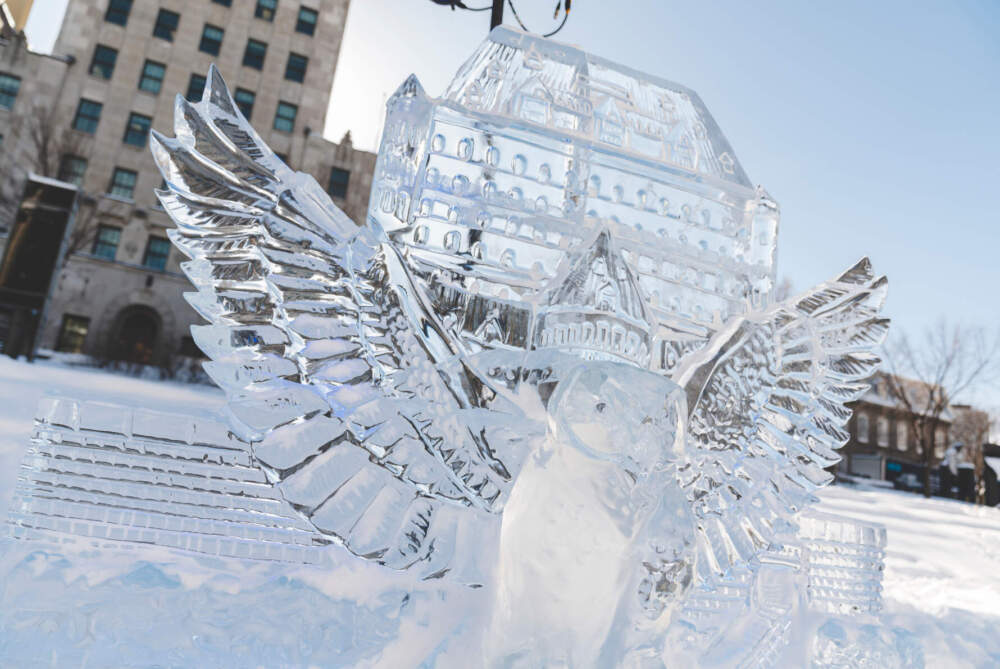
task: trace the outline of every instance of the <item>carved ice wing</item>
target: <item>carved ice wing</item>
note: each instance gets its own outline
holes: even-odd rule
[[[835,450],[849,439],[843,427],[852,412],[844,405],[860,396],[868,387],[864,380],[872,375],[880,361],[875,352],[887,333],[888,320],[879,317],[887,286],[885,277],[875,278],[866,258],[842,275],[804,294],[740,321],[722,333],[680,372],[678,381],[688,394],[689,418],[687,445],[693,459],[681,471],[682,484],[687,488],[698,525],[702,575],[707,578],[751,557],[768,545],[777,526],[812,500],[811,493],[833,479],[825,469],[841,460]]]
[[[168,187],[157,195],[178,227],[169,233],[176,246],[192,260],[181,265],[197,289],[187,299],[211,324],[193,327],[194,339],[210,359],[205,369],[227,393],[236,431],[253,443],[254,454],[289,502],[322,532],[337,537],[353,552],[402,569],[420,561],[428,573],[449,568],[449,552],[466,514],[441,511],[441,500],[492,512],[500,503],[512,476],[484,442],[493,429],[475,391],[482,389],[419,304],[396,255],[378,230],[357,225],[338,209],[310,175],[292,171],[268,148],[241,115],[216,68],[211,68],[202,102],[193,105],[177,97],[174,140],[153,133],[152,151]]]

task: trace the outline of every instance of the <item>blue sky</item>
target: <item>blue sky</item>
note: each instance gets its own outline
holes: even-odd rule
[[[832,276],[866,254],[891,281],[887,310],[897,327],[914,333],[938,319],[1000,328],[1000,138],[1000,3],[989,0],[935,2],[752,3],[576,0],[567,25],[557,38],[611,59],[687,85],[699,93],[729,139],[752,181],[764,185],[782,206],[777,270],[801,290]],[[413,71],[431,94],[438,94],[488,29],[489,12],[452,11],[425,0],[353,0],[332,97],[326,135],[336,141],[350,128],[357,147],[375,148],[385,98]],[[66,0],[37,0],[28,35],[39,49],[50,43]],[[555,0],[514,0],[524,21],[535,32],[550,31]],[[466,0],[472,6],[486,5],[489,0]],[[515,25],[509,9],[506,23]]]

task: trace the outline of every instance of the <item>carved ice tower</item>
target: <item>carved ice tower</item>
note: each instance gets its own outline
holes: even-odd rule
[[[697,349],[728,319],[765,303],[773,286],[778,209],[763,189],[754,189],[722,133],[697,95],[687,88],[634,71],[579,50],[501,27],[465,63],[441,99],[430,98],[411,75],[390,100],[368,215],[406,250],[406,260],[441,322],[471,348],[563,346],[591,358],[622,359],[669,374],[685,354]],[[567,298],[586,313],[584,319],[561,318],[551,304],[567,305]]]

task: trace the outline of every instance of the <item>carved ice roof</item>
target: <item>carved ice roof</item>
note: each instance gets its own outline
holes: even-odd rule
[[[548,133],[573,135],[591,140],[598,147],[710,176],[746,187],[752,186],[725,137],[697,94],[685,87],[603,59],[573,47],[499,26],[459,70],[444,96],[444,100],[473,111],[509,117],[513,121],[544,127]]]

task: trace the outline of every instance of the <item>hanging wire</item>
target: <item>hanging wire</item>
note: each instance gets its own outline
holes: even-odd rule
[[[564,9],[562,0],[558,0],[553,16],[556,19],[562,10],[563,18],[559,25],[552,31],[541,35],[547,38],[559,33],[566,24],[570,10],[572,0],[566,0]],[[431,2],[439,5],[450,6],[452,10],[459,9],[476,12],[492,10],[492,6],[478,7],[467,7],[462,0],[431,0]],[[514,17],[521,29],[527,32],[531,32],[520,17],[513,3],[513,0],[506,0]]]
[[[431,0],[433,3],[441,5],[450,6],[453,11],[457,8],[475,12],[484,11],[488,11],[492,9],[492,6],[480,7],[468,7],[460,0]]]
[[[572,0],[566,0],[563,14],[563,18],[560,24],[551,32],[543,34],[542,37],[548,38],[558,33],[566,24],[570,10]],[[531,32],[520,18],[514,5],[512,0],[507,0],[507,3],[511,10],[520,28],[526,32]],[[562,5],[561,0],[556,5],[554,17],[558,16]]]

